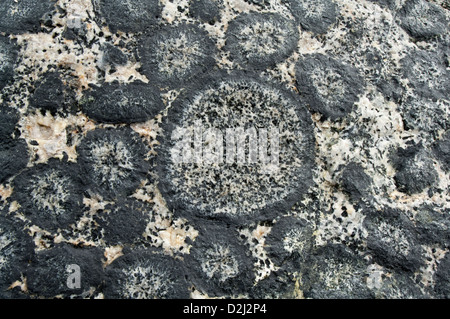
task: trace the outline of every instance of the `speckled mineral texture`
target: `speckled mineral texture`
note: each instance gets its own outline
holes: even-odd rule
[[[450,239],[449,171],[450,165],[450,68],[449,2],[441,0],[8,0],[0,1],[0,298],[237,298],[450,298]]]

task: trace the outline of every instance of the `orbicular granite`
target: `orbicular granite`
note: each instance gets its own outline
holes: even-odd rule
[[[450,222],[449,187],[450,149],[449,115],[450,93],[449,3],[442,0],[110,0],[4,0],[0,5],[0,298],[449,298]],[[243,147],[235,149],[239,136],[244,136]]]

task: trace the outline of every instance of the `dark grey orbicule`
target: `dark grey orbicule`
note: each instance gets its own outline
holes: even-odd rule
[[[450,124],[450,118],[448,118],[446,110],[450,105],[450,101],[441,101],[429,98],[411,96],[404,99],[399,103],[398,108],[403,120],[403,126],[405,130],[417,130],[419,133],[428,143],[437,139],[441,132],[447,130]]]
[[[283,0],[288,6],[293,15],[304,30],[309,31],[316,35],[326,33],[331,26],[336,22],[339,12],[339,8],[333,0],[320,0],[311,2],[302,0]],[[311,9],[318,7],[323,7],[323,11],[321,14],[320,18],[308,14],[311,10]]]
[[[399,24],[414,38],[421,40],[441,35],[447,33],[449,29],[448,24],[449,22],[444,10],[438,4],[423,0],[407,0],[402,7],[398,10]]]
[[[144,122],[156,116],[164,107],[158,90],[151,84],[138,81],[127,83],[120,83],[116,81],[111,83],[104,83],[100,86],[94,86],[88,91],[84,95],[80,101],[81,108],[86,115],[92,119],[100,123],[111,123],[115,124]]]
[[[125,32],[142,32],[155,27],[161,14],[161,7],[158,0],[135,0],[131,1],[113,0],[94,0],[95,7],[102,17],[106,20],[106,23],[113,33],[120,31]]]
[[[223,9],[223,4],[221,0],[189,0],[189,11],[191,15],[195,18],[201,20],[199,21],[206,22],[212,24],[220,20],[221,16],[221,9]]]
[[[366,269],[368,264],[363,257],[359,255],[343,244],[329,244],[317,248],[305,264],[305,270],[302,276],[304,295],[306,298],[319,299],[369,299],[374,297],[372,293],[366,284]],[[327,285],[323,282],[329,278],[331,283]]]
[[[229,23],[225,36],[226,38],[224,49],[229,52],[231,60],[246,68],[264,69],[272,67],[288,58],[296,49],[299,36],[295,21],[287,18],[277,13],[261,13],[252,12],[248,13],[242,13]],[[245,48],[245,41],[253,41],[257,43],[257,47],[261,49],[274,46],[274,52],[270,53],[258,52],[253,48]],[[264,35],[264,25],[268,25],[274,28],[273,32]],[[253,34],[246,34],[245,30],[259,25],[261,29],[255,29]]]
[[[435,290],[436,293],[439,298],[448,299],[450,298],[450,253],[447,252],[444,258],[439,261],[438,267],[434,277],[436,281]]]
[[[103,212],[97,214],[95,220],[99,227],[99,228],[103,229],[102,238],[107,245],[131,245],[141,239],[149,221],[153,214],[153,210],[151,205],[143,202],[126,198],[126,199],[117,200],[114,204],[108,205]]]
[[[448,100],[448,93],[450,90],[450,72],[447,67],[448,63],[445,51],[437,50],[437,52],[429,50],[413,49],[400,61],[402,68],[402,77],[409,81],[409,85],[419,97],[429,98],[434,100],[439,99],[444,99]]]
[[[251,256],[248,248],[239,238],[237,228],[221,222],[209,221],[205,221],[198,227],[199,235],[192,244],[189,255],[185,255],[185,262],[188,272],[190,278],[196,287],[212,296],[238,295],[247,291],[252,287],[255,279],[255,275],[253,269],[255,258]],[[212,276],[207,274],[204,270],[202,266],[207,261],[214,263],[217,270]],[[227,278],[222,278],[223,272],[230,264],[237,265],[237,272],[230,274]],[[228,255],[222,257],[212,256],[208,254],[208,250],[215,250],[218,246],[220,252],[228,252]]]
[[[64,112],[69,109],[70,101],[70,90],[65,87],[61,75],[57,72],[54,71],[45,73],[35,84],[35,89],[29,100],[29,108],[41,110],[44,115],[47,110],[53,115]]]
[[[335,58],[321,54],[311,54],[305,56],[298,61],[295,67],[296,77],[296,86],[300,95],[305,101],[313,112],[318,112],[326,119],[337,120],[343,117],[352,111],[355,103],[359,100],[359,95],[363,93],[364,89],[364,79],[359,73],[357,69],[350,65],[339,61]],[[322,71],[327,74],[331,71],[336,73],[340,78],[342,85],[340,88],[344,90],[343,96],[337,96],[331,90],[327,96],[322,95],[312,81],[312,74],[315,70]],[[319,79],[320,83],[325,83],[326,79]]]
[[[41,30],[41,22],[47,14],[51,13],[55,8],[56,0],[22,0],[18,1],[12,0],[2,0],[0,3],[0,32],[4,32],[12,34],[20,34],[28,32],[37,32]]]
[[[394,0],[368,0],[374,3],[379,5],[379,6],[388,8],[392,10],[395,10],[396,8],[396,1]]]
[[[251,13],[240,13],[221,0],[191,0],[180,3],[173,22],[162,16],[162,7],[173,1],[145,0],[92,0],[95,9],[77,26],[63,25],[70,13],[55,0],[0,0],[0,189],[0,298],[124,298],[189,298],[194,289],[211,297],[248,296],[252,298],[296,298],[301,292],[305,298],[450,298],[450,213],[443,203],[447,194],[442,186],[450,168],[449,97],[448,1],[390,0],[350,1],[365,12],[339,14],[348,9],[335,0],[244,0]],[[293,195],[247,215],[211,215],[182,196],[183,190],[172,184],[167,162],[172,128],[190,118],[184,112],[199,93],[209,90],[215,93],[202,98],[209,102],[235,91],[216,92],[217,83],[227,82],[233,89],[256,85],[279,93],[297,110],[296,114],[305,124],[303,133],[310,151],[299,154],[299,159],[306,160],[305,168],[285,180]],[[29,146],[39,142],[21,137],[23,119],[38,110],[65,119],[69,113],[88,117],[98,127],[83,138],[84,131],[68,129],[67,145],[77,147],[77,164],[54,158],[44,164],[36,164],[37,154],[30,162]],[[78,77],[66,65],[43,61],[49,72],[19,64],[28,57],[27,39],[39,37],[38,32],[54,37],[52,43],[81,59],[84,52],[102,52],[97,56],[100,84],[84,90],[81,100],[74,99]],[[330,172],[333,181],[329,188],[314,187],[313,169],[327,173],[330,157],[314,162],[314,125],[306,108],[326,119],[344,121],[332,124],[329,131],[362,147],[362,164],[349,162]],[[378,160],[388,148],[371,153],[378,145],[377,138],[389,138],[382,131],[372,134],[373,116],[356,111],[350,115],[363,93],[371,101],[378,98],[393,106],[385,112],[404,123],[395,134],[404,139],[406,147],[393,146],[392,175],[386,175]],[[170,255],[143,235],[149,223],[173,214],[174,220],[183,220],[200,235],[186,238],[182,249]],[[173,46],[192,66],[168,76],[155,69],[158,44],[178,39],[184,33],[190,45],[197,42],[201,56]],[[279,45],[276,53],[251,56],[239,31],[258,22],[275,22],[274,34],[259,38],[251,36],[262,47],[276,38],[277,28],[289,35]],[[207,251],[216,244],[229,249],[231,257],[238,262],[238,272],[223,282],[219,271],[209,278],[201,266]],[[162,114],[162,130],[158,132],[158,168],[154,171],[147,147],[128,125],[153,119]],[[155,171],[159,176],[159,187],[171,214],[161,217],[151,204],[129,198],[144,179],[152,179]],[[322,97],[311,83],[311,72],[321,67],[339,74],[346,92],[341,98],[332,93]],[[150,82],[108,83],[101,81],[104,72],[114,73],[117,68],[141,62],[141,72]],[[342,216],[332,215],[334,195],[345,195],[343,207],[353,206],[357,216],[363,217],[359,236],[344,237],[352,213],[343,209]],[[47,195],[54,199],[60,190],[52,187],[60,178],[65,181],[61,186],[68,196],[57,212],[34,205],[33,199]],[[325,44],[324,55],[298,55],[298,29],[303,36]],[[250,201],[262,194],[270,194],[270,184],[256,179],[255,191],[245,193],[245,182],[234,198],[236,207],[242,207],[244,194]],[[267,226],[262,254],[258,259],[245,231],[255,231],[257,226]],[[87,211],[82,199],[98,196],[110,203],[90,216],[88,224],[78,223]],[[243,113],[235,112],[226,118],[211,108],[192,117],[205,118],[225,126]],[[72,289],[66,286],[68,264],[77,264],[81,267],[82,289]],[[191,191],[201,195],[217,193],[203,191],[221,187],[220,167],[211,185],[194,181]],[[286,250],[282,241],[293,229],[306,244],[292,252]],[[51,171],[57,172],[41,193],[33,195],[31,185]],[[125,167],[113,149],[120,142],[131,155],[132,170]],[[111,143],[111,154],[106,151],[102,162],[95,161],[91,149],[103,142]],[[105,266],[105,248],[120,244],[123,255]],[[343,228],[322,247],[316,233],[329,238],[328,221]],[[162,290],[138,285],[153,275],[157,278],[163,273]],[[252,108],[256,94],[252,98],[232,100],[229,109]],[[294,77],[275,66],[290,60],[297,63]],[[295,94],[280,84],[280,71],[291,80],[300,94]],[[413,205],[405,205],[387,196],[391,186]],[[160,93],[181,93],[171,105],[163,105]],[[404,239],[411,249],[405,254],[389,226]],[[374,208],[380,199],[403,209]],[[109,167],[124,175],[110,184]],[[221,197],[204,196],[202,204],[218,203]],[[383,25],[372,27],[373,15],[382,14]],[[261,278],[259,270],[274,263],[268,277]],[[146,270],[130,280],[132,267],[141,267]],[[257,124],[267,124],[259,117],[263,107],[252,113]],[[361,46],[362,42],[371,44],[374,34],[379,46]],[[226,265],[227,259],[217,258],[215,266]],[[130,294],[128,288],[142,289],[143,294]],[[324,10],[317,16],[310,10],[322,6]],[[340,34],[329,48],[328,43],[335,32]],[[240,72],[216,71],[229,68],[245,70]],[[396,39],[401,41],[399,51],[392,47]],[[233,64],[216,63],[224,57]],[[340,59],[358,64],[358,70]],[[377,183],[371,177],[373,169],[377,172]],[[294,184],[294,177],[299,177],[304,183]],[[422,141],[423,145],[411,144],[411,140]],[[227,12],[236,17],[230,22]],[[330,245],[333,240],[345,245]],[[163,115],[168,106],[168,118]]]
[[[130,127],[124,127],[120,128],[112,128],[98,129],[88,132],[77,148],[78,156],[78,162],[81,167],[81,171],[87,183],[88,188],[106,198],[116,198],[131,195],[137,188],[140,184],[142,180],[146,178],[150,165],[146,158],[148,150],[138,134],[133,131]],[[120,158],[123,150],[119,149],[118,144],[130,154],[130,162],[132,168],[123,167],[123,163]],[[96,158],[92,152],[106,143],[110,148],[106,154],[103,154],[101,159]],[[116,171],[120,172],[123,176],[112,176]]]
[[[11,198],[20,204],[20,210],[32,223],[49,232],[56,232],[59,228],[63,229],[76,221],[82,214],[84,185],[80,177],[80,171],[78,165],[64,160],[60,160],[56,158],[50,158],[47,163],[43,163],[27,168],[14,178],[12,183],[15,190]],[[57,200],[58,208],[47,206],[43,207],[35,201],[45,200],[44,195],[51,202],[54,196]],[[37,184],[43,187],[39,193]],[[56,196],[63,196],[61,199]]]
[[[443,212],[439,212],[439,204],[423,204],[415,208],[415,214],[414,219],[417,235],[421,243],[432,246],[437,245],[447,248],[450,246],[450,217],[449,210],[445,208]]]
[[[142,65],[141,69],[143,74],[150,80],[152,84],[161,88],[178,88],[189,83],[193,79],[211,71],[215,65],[216,48],[215,44],[210,38],[207,32],[196,24],[181,23],[175,26],[170,25],[161,27],[155,32],[143,35],[140,39],[137,48],[138,59]],[[172,75],[160,70],[159,63],[173,63],[170,61],[161,61],[167,54],[159,57],[159,48],[163,45],[171,45],[169,41],[175,41],[183,36],[188,40],[185,45],[178,47],[175,45],[169,49],[171,54],[177,59],[185,59],[184,63],[180,66],[167,64],[173,71]],[[199,52],[188,52],[194,46],[198,47]]]
[[[0,167],[2,168],[0,172],[0,182],[5,182],[12,177],[17,174],[23,169],[27,166],[30,157],[30,153],[27,144],[25,140],[20,138],[12,139],[0,144]]]
[[[433,152],[434,156],[438,159],[441,164],[443,169],[447,172],[450,171],[450,131],[445,131],[447,132],[443,134],[441,138],[436,141],[435,142],[432,147]]]
[[[103,254],[103,250],[97,247],[75,247],[69,244],[63,243],[49,249],[42,250],[37,252],[35,257],[31,262],[26,272],[28,292],[32,295],[41,296],[49,298],[54,298],[58,296],[65,298],[75,297],[78,298],[89,297],[92,289],[98,289],[104,280],[104,273],[102,265]],[[79,288],[68,285],[68,279],[71,274],[68,270],[69,265],[75,265],[79,266],[80,284]]]
[[[352,201],[356,201],[360,200],[364,198],[370,194],[370,187],[372,184],[372,178],[366,173],[364,169],[359,163],[351,162],[344,167],[341,175],[340,184],[344,192],[349,196]]]
[[[3,102],[0,106],[0,143],[8,142],[12,140],[16,132],[16,127],[20,118],[20,115],[18,111],[8,106]]]
[[[268,253],[269,258],[278,266],[287,265],[293,265],[294,268],[300,270],[305,261],[309,258],[314,244],[315,237],[313,234],[313,226],[307,221],[301,218],[289,216],[280,218],[274,225],[267,236],[265,242],[265,248]],[[294,251],[291,252],[285,249],[285,239],[291,239],[301,243],[301,247],[295,247]],[[295,238],[289,233],[292,231],[296,232]]]
[[[363,224],[368,233],[367,242],[367,248],[372,254],[373,260],[379,264],[392,269],[401,269],[409,272],[413,272],[421,267],[424,262],[422,258],[423,252],[417,233],[412,222],[402,211],[386,208],[379,211],[373,209],[369,209],[366,214]],[[402,251],[402,243],[400,239],[395,237],[395,234],[390,230],[383,229],[381,226],[382,223],[390,225],[399,232],[399,236],[402,236],[409,246],[409,248]]]
[[[20,116],[18,112],[2,103],[0,106],[0,168],[1,166],[0,175],[0,183],[4,182],[18,173],[27,166],[30,156],[27,144],[25,140],[21,138],[17,126]]]
[[[14,41],[5,36],[0,35],[0,58],[1,56],[0,63],[0,90],[4,88],[12,80],[14,73],[14,69],[16,65],[18,56],[18,52],[19,48]]]
[[[103,292],[106,298],[111,299],[135,299],[139,298],[158,299],[186,299],[190,297],[190,291],[189,286],[186,280],[186,271],[182,263],[172,256],[166,255],[160,251],[153,249],[133,249],[135,250],[124,249],[124,255],[116,259],[112,264],[108,265],[105,269],[106,278]],[[152,280],[152,275],[157,279],[162,273],[164,282],[160,282],[161,286],[145,287],[144,280]],[[131,279],[136,284],[136,288],[141,290],[141,293],[145,296],[140,296],[135,294],[129,295],[126,289]],[[130,271],[135,267],[140,267],[146,271],[146,276],[139,274],[138,277],[132,278],[128,277]],[[140,283],[144,286],[139,287]]]
[[[399,148],[396,153],[392,157],[392,163],[396,171],[394,178],[395,183],[399,191],[412,195],[410,194],[420,193],[428,187],[432,186],[438,181],[439,177],[437,172],[434,167],[432,155],[430,151],[421,144],[413,145],[404,148]]]

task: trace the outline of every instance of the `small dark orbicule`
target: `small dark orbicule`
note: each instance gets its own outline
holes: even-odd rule
[[[0,90],[4,88],[8,84],[12,78],[14,74],[14,69],[16,65],[18,54],[18,48],[16,44],[11,40],[7,37],[0,35]]]
[[[124,250],[124,255],[115,260],[112,264],[106,267],[106,280],[103,292],[107,299],[186,299],[190,297],[188,284],[186,280],[186,273],[181,263],[172,257],[149,249],[139,249],[134,251]]]
[[[152,207],[142,202],[136,200],[126,199],[116,202],[110,210],[108,206],[102,213],[97,214],[96,222],[103,233],[103,239],[108,246],[123,245],[133,244],[142,238],[148,222],[153,212]]]
[[[294,264],[297,271],[304,265],[304,261],[308,259],[313,247],[314,239],[312,227],[306,220],[294,217],[281,217],[272,228],[265,241],[265,249],[267,250],[269,258],[278,266],[289,264]]]
[[[122,31],[123,32],[143,32],[153,27],[157,24],[161,14],[161,7],[158,0],[135,0],[131,1],[115,0],[96,0],[100,13],[105,19],[107,24],[112,32]]]
[[[59,244],[53,248],[37,252],[35,260],[32,261],[26,272],[28,293],[33,296],[52,298],[58,297],[67,298],[85,298],[92,297],[93,293],[100,287],[104,278],[104,274],[102,265],[103,251],[95,247],[75,247],[65,243]],[[72,274],[76,274],[77,269],[71,269],[72,264],[79,267],[80,283],[79,289],[76,285],[76,281],[69,278]]]
[[[296,85],[300,95],[306,101],[313,112],[318,112],[326,119],[337,120],[343,117],[352,111],[355,103],[364,89],[364,81],[356,69],[350,65],[345,64],[329,56],[321,54],[312,54],[306,56],[298,61],[296,65]]]
[[[142,37],[138,46],[138,53],[139,59],[142,65],[142,72],[149,80],[151,84],[164,88],[175,88],[187,83],[194,78],[208,72],[214,67],[215,63],[216,48],[214,43],[209,37],[207,32],[195,24],[184,24],[186,23],[175,26],[166,26],[162,27],[155,32]]]
[[[289,57],[293,52],[297,46],[299,36],[297,28],[294,21],[288,19],[277,13],[260,13],[252,12],[241,14],[236,18],[230,22],[226,34],[226,43],[224,48],[230,53],[230,59],[236,62],[242,66],[250,66],[256,69],[264,69],[274,66]]]
[[[2,0],[0,3],[0,32],[3,32],[15,34],[19,34],[29,32],[38,32],[41,28],[41,21],[47,13],[50,13],[54,8],[56,0],[22,0],[18,1],[14,0]]]
[[[293,0],[284,0],[288,5],[293,15],[304,30],[312,32],[314,34],[322,34],[327,32],[330,27],[335,23],[339,12],[337,5],[333,0]]]
[[[422,257],[424,252],[420,245],[414,225],[404,213],[400,211],[389,209],[379,211],[371,210],[366,214],[363,225],[367,231],[367,249],[372,252],[373,260],[381,265],[395,269],[403,269],[406,271],[416,271],[423,263]]]
[[[210,222],[204,221],[198,229],[199,235],[193,243],[189,255],[184,256],[187,268],[190,272],[190,277],[196,289],[200,291],[205,292],[211,297],[228,295],[235,296],[241,293],[245,293],[253,286],[255,278],[253,267],[255,260],[250,254],[249,248],[239,241],[237,229],[230,227],[225,223]]]
[[[26,234],[23,223],[22,223],[5,216],[0,214],[0,298],[15,298],[10,289],[7,289],[17,280],[21,280],[21,276],[26,268],[29,260],[33,257],[34,247],[31,237]]]
[[[434,167],[432,158],[430,152],[420,144],[416,145],[412,145],[404,149],[400,147],[392,158],[392,163],[396,171],[394,178],[395,183],[399,191],[406,193],[410,195],[424,191],[428,187],[432,186],[439,180],[439,176]]]
[[[328,244],[317,249],[309,260],[302,278],[304,293],[305,298],[320,299],[369,299],[374,297],[366,285],[366,272],[367,264],[365,260],[345,246],[340,244]]]
[[[217,218],[232,223],[248,223],[255,220],[269,220],[284,214],[295,202],[299,201],[313,183],[312,178],[315,153],[315,140],[311,117],[303,103],[294,93],[275,83],[263,80],[253,73],[236,72],[230,75],[224,72],[214,74],[204,79],[200,79],[173,103],[162,125],[164,132],[159,138],[157,163],[159,179],[159,188],[165,199],[169,208],[181,217],[198,218]],[[219,156],[220,163],[208,164],[207,157],[201,165],[191,162],[176,163],[172,157],[177,148],[178,141],[172,138],[182,129],[192,133],[200,128],[205,134],[210,130],[219,130],[226,145],[227,132],[241,128],[247,130],[266,129],[268,136],[275,126],[279,132],[279,138],[274,137],[279,144],[278,162],[261,162],[261,157],[253,163],[243,162],[237,163],[236,157]],[[270,142],[261,145],[260,149],[269,148]],[[249,146],[244,146],[247,158]],[[193,155],[199,157],[194,148]]]
[[[128,127],[113,129],[114,128],[98,129],[88,132],[86,136],[77,148],[78,156],[78,161],[81,166],[83,177],[88,184],[88,188],[107,198],[113,198],[130,195],[139,186],[141,182],[145,178],[149,168],[149,163],[146,159],[148,150],[138,134]]]
[[[86,92],[80,101],[81,108],[86,115],[98,122],[103,123],[128,123],[144,122],[156,116],[164,107],[158,91],[153,85],[139,81],[135,81],[127,84],[123,84],[118,82],[105,83]]]
[[[443,34],[448,33],[448,20],[444,10],[438,5],[428,1],[422,0],[407,0],[403,7],[398,10],[399,24],[413,37],[420,40],[426,39]]]
[[[52,232],[62,229],[75,222],[77,218],[81,216],[83,193],[84,190],[78,165],[53,158],[46,163],[38,164],[32,167],[26,169],[13,179],[13,183],[14,191],[12,195],[12,199],[18,202],[20,206],[19,210],[34,224],[45,230]]]
[[[203,22],[209,23],[213,23],[219,21],[221,17],[221,10],[223,7],[222,0],[190,0],[190,4],[189,11],[193,17],[198,19]]]

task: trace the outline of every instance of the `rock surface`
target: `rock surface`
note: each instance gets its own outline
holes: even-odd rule
[[[449,170],[450,46],[448,1],[438,0],[88,0],[7,0],[0,2],[0,298],[387,298],[449,298],[450,240]]]

